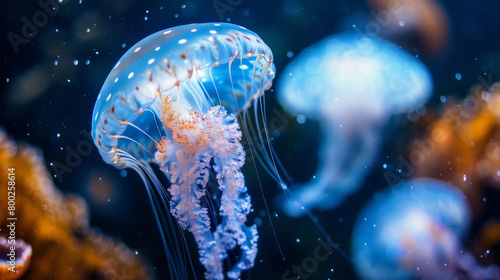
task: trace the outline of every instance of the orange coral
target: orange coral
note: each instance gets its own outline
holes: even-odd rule
[[[76,196],[62,194],[54,185],[45,167],[43,159],[39,151],[27,145],[17,144],[8,138],[5,132],[0,129],[0,171],[0,186],[6,186],[8,181],[6,169],[15,167],[16,205],[15,214],[17,218],[16,227],[16,238],[24,240],[32,246],[32,254],[31,263],[23,280],[64,279],[121,279],[125,276],[129,279],[152,279],[150,269],[143,261],[124,245],[105,236],[88,225],[88,212],[85,201]],[[0,195],[0,229],[6,229],[7,207],[7,195]]]
[[[401,32],[406,30],[400,26],[401,21],[405,23],[405,28],[412,28],[418,33],[419,39],[422,43],[422,47],[428,52],[432,54],[436,54],[443,50],[447,45],[449,40],[449,23],[444,9],[439,3],[439,1],[431,0],[368,0],[368,3],[380,11],[374,15],[378,23],[384,27],[389,27],[395,32]]]
[[[500,98],[500,84],[496,84],[489,89],[477,85],[471,89],[471,94],[463,102],[448,101],[443,113],[431,121],[427,136],[428,144],[433,146],[417,166],[413,177],[431,177],[450,182],[462,190],[468,197],[475,214],[479,213],[481,200],[483,196],[481,187],[487,184],[496,187],[500,186],[500,179],[498,172],[500,168],[500,111],[498,106]],[[413,145],[410,155],[422,148],[417,145]]]
[[[11,280],[20,279],[26,272],[30,264],[32,253],[32,249],[30,245],[19,239],[11,239],[0,235],[0,251],[1,255],[0,257],[1,261],[0,266],[0,279],[5,280]],[[7,256],[6,260],[2,259]]]

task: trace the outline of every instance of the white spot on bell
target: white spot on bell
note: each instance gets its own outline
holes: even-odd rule
[[[106,101],[109,101],[111,97],[112,94],[110,93],[106,99]]]
[[[172,30],[168,30],[162,33],[165,35],[168,34],[172,32]]]
[[[209,33],[211,34],[215,34],[218,33],[214,30],[210,30]]]
[[[135,49],[134,52],[135,53],[139,52],[141,49],[141,47],[139,47]]]
[[[134,72],[132,72],[128,75],[128,79],[130,79],[134,76]]]
[[[198,30],[196,29],[192,29],[191,32],[196,32]]]
[[[182,44],[181,45],[186,43],[188,41],[186,39],[182,39],[178,41],[178,44]]]
[[[154,61],[153,57],[152,60],[151,58],[148,62],[148,64],[152,64]]]

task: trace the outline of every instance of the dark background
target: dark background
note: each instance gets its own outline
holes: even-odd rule
[[[11,32],[21,36],[24,16],[31,21],[33,15],[42,10],[36,1],[3,1],[1,5],[1,63],[0,124],[18,140],[24,140],[42,149],[49,170],[56,175],[50,165],[56,163],[65,164],[70,150],[85,146],[88,140],[82,131],[90,131],[93,106],[100,89],[110,70],[123,54],[138,41],[154,32],[174,26],[197,22],[228,21],[248,28],[260,35],[273,51],[278,79],[281,71],[291,59],[286,54],[291,51],[296,55],[308,46],[333,33],[352,30],[352,25],[362,26],[373,19],[370,7],[363,1],[301,1],[297,0],[263,1],[257,0],[223,1],[236,4],[219,16],[213,1],[153,1],[111,0],[107,1],[65,0],[55,15],[48,17],[47,22],[26,44],[20,44],[16,53],[7,36]],[[54,178],[55,183],[62,191],[80,193],[87,201],[91,210],[91,223],[108,234],[122,240],[152,264],[159,279],[167,278],[167,272],[160,241],[143,185],[136,174],[131,171],[125,174],[103,162],[95,147],[70,171]],[[421,58],[429,68],[435,83],[435,91],[427,107],[440,107],[440,96],[464,97],[469,87],[482,81],[490,82],[500,79],[500,1],[440,1],[447,12],[450,29],[450,40],[447,48],[438,55],[428,55],[416,45],[406,49]],[[280,279],[284,272],[312,255],[321,234],[307,218],[293,219],[287,217],[271,202],[279,193],[277,185],[260,170],[265,197],[270,206],[269,210],[285,260],[281,257],[262,203],[262,198],[251,164],[245,164],[244,171],[255,211],[249,217],[250,222],[261,219],[259,249],[255,268],[250,271],[251,279]],[[326,231],[341,248],[349,252],[352,227],[357,213],[373,192],[387,186],[383,176],[383,163],[395,164],[397,156],[417,133],[396,125],[388,131],[383,150],[378,154],[362,191],[349,197],[342,207],[323,213],[315,213]],[[282,129],[275,141],[277,152],[296,181],[308,181],[316,171],[319,128],[317,123],[309,121],[301,126],[294,122]],[[355,277],[351,263],[335,252],[319,266],[309,279],[351,279]],[[283,112],[273,96],[274,88],[266,93],[267,110],[270,115],[273,109]],[[455,73],[461,73],[462,79],[456,80]]]

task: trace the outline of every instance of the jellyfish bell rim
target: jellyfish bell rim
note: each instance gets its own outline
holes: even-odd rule
[[[358,34],[350,32],[346,32],[328,36],[304,50],[286,66],[278,82],[277,98],[279,102],[286,110],[295,115],[302,114],[306,115],[310,118],[321,119],[321,110],[316,110],[319,107],[328,107],[329,102],[341,96],[347,96],[356,94],[368,100],[382,99],[391,114],[405,113],[427,102],[431,95],[433,88],[432,78],[429,71],[423,62],[416,58],[393,43],[378,37]],[[366,83],[360,73],[350,72],[360,77],[342,82],[341,77],[347,75],[340,67],[338,63],[354,62],[345,58],[359,57],[358,64],[362,69],[367,61],[377,62],[382,69],[387,69],[386,64],[398,59],[399,68],[406,68],[402,72],[405,76],[407,85],[403,84],[400,79],[390,78],[389,74],[394,76],[394,71],[385,71],[383,76],[375,71],[371,71],[375,77],[382,77],[385,81],[368,81],[372,83],[377,83],[383,87],[377,90],[358,90],[353,93],[352,89]],[[398,86],[406,87],[407,94],[402,90],[395,90]],[[328,64],[328,61],[338,61],[333,64]],[[373,92],[379,92],[378,97]],[[377,55],[376,59],[371,56]]]
[[[122,83],[118,76],[133,65],[141,60],[153,50],[157,51],[156,48],[161,49],[157,44],[148,44],[162,35],[172,35],[159,41],[160,45],[177,38],[183,37],[182,34],[177,34],[181,30],[191,28],[194,30],[201,31],[199,26],[202,25],[205,27],[212,26],[234,27],[223,34],[235,37],[235,33],[238,36],[237,30],[243,30],[250,33],[253,39],[257,40],[263,48],[264,58],[265,62],[270,65],[267,71],[267,78],[264,86],[264,90],[270,89],[271,85],[276,73],[276,69],[273,63],[273,56],[271,50],[256,33],[244,27],[235,24],[227,23],[207,22],[209,23],[195,23],[177,26],[158,31],[142,39],[127,50],[120,58],[118,62],[114,65],[103,84],[99,93],[98,98],[105,97],[108,93],[112,94],[115,92],[107,89],[118,82]],[[235,57],[225,57],[226,58],[210,64],[205,64],[196,69],[199,71],[204,70],[217,64],[225,64]],[[241,59],[251,57],[258,57],[257,53],[253,53],[251,56],[241,55],[245,52],[239,51],[242,47],[238,43],[236,57]],[[265,92],[256,92],[248,101],[245,106],[251,106],[251,100],[262,96]],[[122,63],[122,61],[129,61],[132,55],[137,56],[133,63]],[[189,42],[193,48],[197,48],[196,43]],[[93,115],[96,116],[96,106]],[[249,40],[247,34],[243,36]],[[129,79],[138,77],[133,75]],[[176,50],[170,53],[179,52]],[[181,45],[186,45],[186,43],[182,43]],[[247,107],[239,109],[243,110]]]

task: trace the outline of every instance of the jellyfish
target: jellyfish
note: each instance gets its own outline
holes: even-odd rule
[[[396,185],[393,189],[388,189],[377,195],[363,207],[356,220],[353,235],[351,250],[353,255],[355,270],[362,279],[498,279],[500,272],[497,266],[483,267],[478,264],[472,255],[464,250],[461,244],[467,233],[471,222],[471,211],[466,198],[461,192],[451,185],[435,179],[420,178]]]
[[[331,209],[337,206],[350,194],[357,191],[372,163],[381,141],[381,130],[386,124],[391,115],[414,110],[426,102],[432,91],[431,77],[426,67],[419,60],[392,44],[381,39],[356,35],[347,33],[328,37],[305,50],[286,67],[278,85],[278,100],[284,108],[294,115],[301,115],[319,122],[323,136],[319,154],[318,169],[313,179],[306,183],[294,185],[295,193],[282,201],[284,212],[291,216],[298,216],[304,214],[303,209]]]
[[[272,52],[258,35],[240,26],[226,23],[203,23],[180,26],[157,32],[140,41],[124,54],[109,74],[97,98],[92,118],[92,136],[105,162],[120,169],[129,168],[137,171],[145,185],[161,234],[172,279],[186,279],[187,273],[182,255],[186,245],[183,234],[174,234],[179,231],[188,231],[193,235],[198,247],[200,263],[205,267],[205,279],[238,279],[242,272],[253,267],[257,251],[258,234],[256,225],[246,225],[247,215],[253,210],[241,168],[245,160],[245,153],[241,144],[242,134],[236,115],[257,101],[271,85],[275,74]],[[159,174],[164,174],[170,183],[167,189],[162,185]]]

